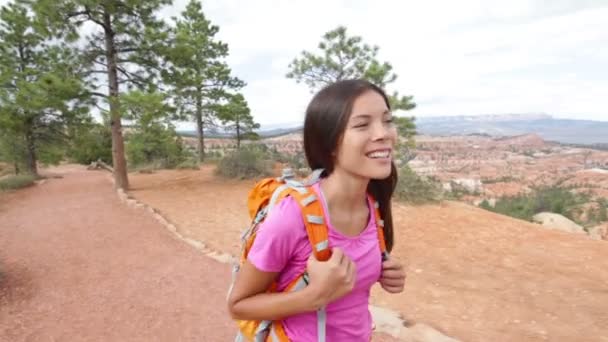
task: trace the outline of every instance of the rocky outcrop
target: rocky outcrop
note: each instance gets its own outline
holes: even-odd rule
[[[533,221],[539,223],[548,228],[553,229],[560,230],[566,232],[575,233],[579,233],[586,234],[584,228],[567,218],[562,215],[554,213],[547,212],[543,212],[533,216]]]
[[[588,229],[589,236],[593,239],[598,240],[608,240],[608,223],[604,223],[604,224],[593,227]]]

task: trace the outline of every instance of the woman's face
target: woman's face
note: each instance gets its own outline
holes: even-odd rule
[[[392,121],[392,116],[382,96],[375,91],[369,90],[362,94],[354,101],[352,111],[348,121],[341,141],[337,149],[336,162],[335,168],[343,170],[363,178],[376,179],[385,179],[391,174],[391,165],[393,154],[393,148],[397,138],[397,131]]]

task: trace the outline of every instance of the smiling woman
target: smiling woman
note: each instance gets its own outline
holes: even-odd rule
[[[346,80],[329,85],[314,96],[307,109],[304,127],[304,147],[309,168],[322,171],[320,178],[301,191],[309,191],[304,199],[295,194],[286,197],[275,205],[257,229],[255,240],[237,275],[229,296],[228,304],[231,315],[239,321],[268,321],[271,326],[270,341],[371,341],[372,321],[368,307],[371,287],[378,282],[387,292],[396,293],[403,291],[405,279],[403,267],[388,255],[394,244],[390,201],[397,181],[397,173],[391,156],[398,135],[393,124],[388,98],[380,88],[365,80]],[[311,222],[327,227],[327,240],[312,244],[307,234]],[[320,216],[303,215],[303,209],[314,201]],[[295,280],[305,279],[301,289]],[[316,257],[326,255],[325,259]]]

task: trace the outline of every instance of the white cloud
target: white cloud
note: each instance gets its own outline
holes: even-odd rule
[[[391,62],[399,78],[389,89],[413,95],[419,107],[410,113],[418,116],[526,112],[541,112],[575,118],[608,120],[608,111],[604,102],[608,87],[608,3],[604,0],[460,0],[430,0],[426,1],[396,0],[378,2],[338,0],[334,1],[204,0],[203,8],[208,18],[220,27],[219,38],[229,44],[230,56],[228,60],[235,74],[247,82],[244,93],[257,120],[264,124],[300,121],[307,103],[312,96],[305,85],[285,78],[288,63],[303,50],[315,50],[322,34],[339,25],[346,25],[350,33],[362,36],[365,42],[380,46],[380,59]],[[175,0],[173,6],[162,13],[164,17],[178,16],[189,0]]]
[[[608,44],[608,3],[597,1],[458,1],[403,1],[367,2],[323,1],[295,2],[262,0],[242,2],[220,0],[204,2],[204,7],[210,19],[221,27],[219,36],[229,44],[231,52],[230,64],[249,83],[245,92],[257,121],[264,123],[300,121],[306,104],[312,96],[304,85],[285,78],[288,63],[303,50],[315,50],[323,33],[339,25],[346,25],[351,33],[362,36],[365,42],[380,46],[380,58],[392,63],[399,78],[390,89],[414,95],[419,107],[411,113],[419,116],[496,113],[505,112],[542,112],[578,118],[608,119],[601,98],[608,85],[606,53]]]

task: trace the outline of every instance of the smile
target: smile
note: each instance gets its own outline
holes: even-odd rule
[[[389,149],[386,149],[382,150],[378,150],[367,153],[366,156],[373,159],[380,159],[389,158],[391,155],[391,150]]]

